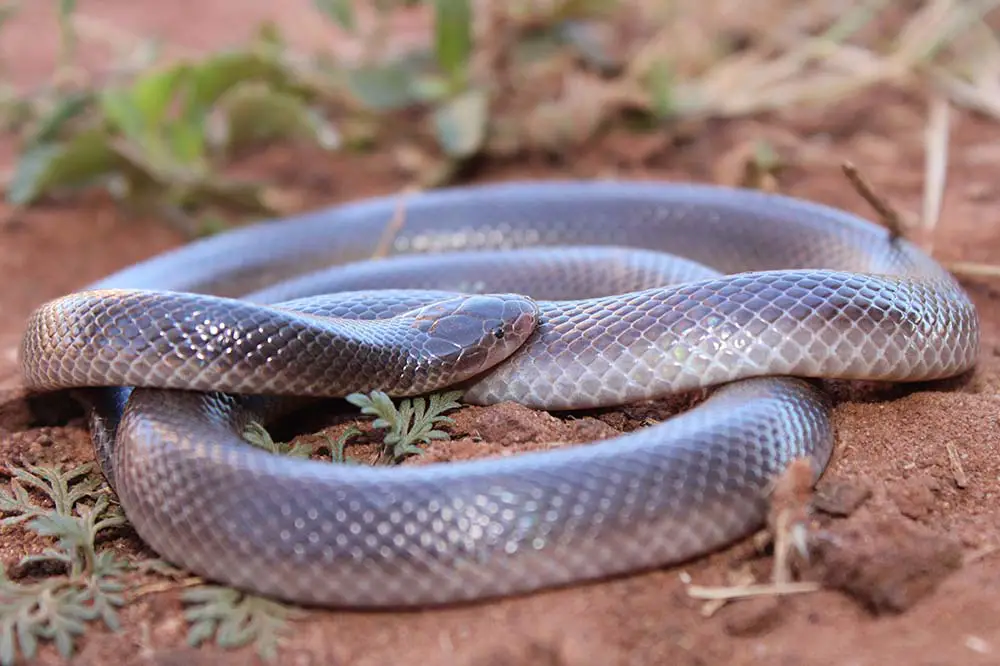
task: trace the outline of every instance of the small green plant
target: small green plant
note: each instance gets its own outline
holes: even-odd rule
[[[6,194],[9,204],[25,207],[45,195],[102,185],[123,202],[136,207],[146,207],[175,217],[190,211],[235,210],[264,216],[278,211],[269,203],[266,189],[259,184],[228,179],[220,174],[224,156],[250,143],[276,139],[303,139],[331,148],[335,143],[334,133],[313,103],[314,99],[274,52],[259,44],[245,51],[224,53],[140,72],[128,81],[115,83],[99,89],[68,92],[39,106],[37,119],[31,124]]]
[[[398,464],[409,456],[424,453],[418,444],[428,444],[431,440],[448,440],[448,433],[435,427],[442,424],[453,424],[453,420],[443,413],[461,406],[457,401],[462,395],[462,391],[455,391],[433,394],[426,398],[420,397],[402,400],[398,409],[386,392],[374,391],[369,394],[353,393],[345,398],[348,402],[361,409],[362,414],[377,416],[372,424],[374,428],[388,430],[382,442],[383,446],[376,464]],[[275,442],[263,426],[253,421],[244,429],[244,439],[252,445],[272,453],[307,459],[321,448],[329,449],[333,463],[357,463],[344,454],[347,441],[361,432],[355,427],[348,428],[335,440],[327,436],[327,446],[321,447],[305,443]]]
[[[299,610],[266,598],[219,586],[203,586],[186,591],[181,598],[186,605],[185,618],[190,624],[188,643],[195,647],[214,637],[217,646],[224,649],[234,649],[253,643],[260,657],[268,661],[274,660],[288,621],[300,618],[305,614]]]
[[[479,60],[500,62],[509,49],[535,53],[539,34],[546,33],[557,48],[539,51],[543,58],[580,46],[564,26],[595,13],[594,7],[613,4],[615,0],[563,0],[523,17],[523,9],[489,9],[513,27],[510,44],[480,40],[475,33],[472,0],[424,0],[433,12],[431,43],[388,56],[393,38],[390,17],[400,6],[422,4],[413,0],[381,0],[375,3],[375,21],[356,21],[352,3],[344,0],[314,0],[315,7],[365,46],[359,62],[346,62],[329,53],[301,54],[288,49],[274,24],[262,25],[255,40],[239,49],[162,64],[153,40],[140,40],[150,56],[104,80],[52,82],[37,93],[11,100],[22,138],[21,153],[6,189],[7,203],[24,208],[45,197],[99,186],[132,209],[148,210],[197,233],[210,233],[219,226],[204,221],[232,212],[246,216],[275,216],[286,212],[288,198],[269,184],[231,179],[222,173],[232,153],[269,140],[299,140],[326,149],[365,149],[377,143],[393,113],[418,111],[424,120],[415,130],[438,144],[436,153],[410,148],[404,161],[420,186],[431,187],[450,180],[464,161],[491,149],[490,139],[504,119],[494,117],[505,91],[498,89],[496,75],[473,65]],[[60,20],[63,68],[68,67],[77,46],[74,26],[76,1],[61,0]]]
[[[453,424],[452,418],[442,415],[446,411],[460,407],[457,399],[462,395],[462,391],[456,391],[434,394],[427,399],[420,397],[402,400],[398,409],[386,393],[374,390],[370,395],[355,393],[347,396],[348,402],[360,408],[363,414],[376,415],[372,427],[389,430],[384,439],[384,456],[396,464],[411,455],[420,455],[423,451],[417,443],[426,444],[433,440],[448,439],[449,434],[434,427],[440,424]]]
[[[52,641],[65,659],[72,656],[77,638],[84,633],[87,623],[99,620],[116,632],[120,626],[117,609],[124,604],[122,579],[128,565],[109,552],[96,553],[96,543],[100,532],[124,524],[124,516],[112,506],[92,463],[65,470],[36,466],[14,469],[9,491],[0,489],[0,526],[19,524],[43,537],[55,539],[56,547],[22,558],[18,567],[24,569],[39,563],[57,564],[65,573],[35,582],[12,581],[0,565],[0,666],[15,664],[18,652],[28,659],[35,658],[40,641]],[[47,504],[33,502],[29,489],[45,496]]]
[[[302,458],[308,458],[325,448],[330,451],[332,461],[336,463],[354,463],[353,459],[347,458],[345,452],[346,445],[349,439],[361,433],[356,427],[347,428],[336,440],[324,434],[327,445],[323,446],[301,442],[292,443],[286,442],[275,442],[268,431],[257,422],[250,422],[244,430],[243,437],[250,444],[274,454]]]
[[[252,421],[245,427],[243,435],[244,439],[252,445],[274,454],[300,458],[309,458],[314,452],[314,447],[304,442],[298,442],[294,444],[286,442],[275,442],[268,431],[259,423]]]
[[[123,576],[132,566],[109,552],[96,551],[100,533],[126,523],[123,513],[109,500],[109,491],[92,462],[65,470],[38,466],[14,468],[9,490],[0,489],[0,526],[19,525],[55,542],[55,546],[22,558],[18,567],[24,569],[37,564],[56,565],[63,573],[30,582],[13,581],[0,565],[0,666],[11,666],[19,654],[33,660],[42,641],[52,641],[65,658],[72,658],[76,642],[90,622],[100,621],[116,632],[120,627],[117,610],[125,604]],[[220,648],[234,648],[253,643],[263,659],[274,659],[288,620],[299,617],[300,611],[272,600],[220,586],[204,586],[184,592],[183,599],[188,606],[185,616],[190,625],[188,640],[194,647],[212,638]],[[380,463],[396,464],[408,456],[423,452],[417,445],[449,436],[435,426],[454,422],[442,413],[459,406],[460,390],[401,401],[398,409],[386,394],[375,390],[370,395],[354,394],[347,399],[365,414],[375,415],[374,428],[387,429]],[[305,458],[316,452],[317,446],[301,443],[276,443],[260,424],[250,424],[244,435],[249,443],[275,453]],[[361,432],[352,426],[335,439],[326,437],[333,462],[354,463],[343,453],[348,440]],[[45,497],[43,502],[34,501],[32,492]]]

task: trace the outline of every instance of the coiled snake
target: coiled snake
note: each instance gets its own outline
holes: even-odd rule
[[[424,605],[481,599],[664,566],[716,549],[760,527],[766,513],[768,484],[795,458],[809,457],[820,474],[834,445],[827,398],[808,378],[920,381],[957,375],[975,366],[979,340],[977,311],[952,276],[915,247],[878,226],[828,207],[765,193],[703,185],[565,181],[510,183],[437,190],[404,200],[404,222],[390,241],[387,259],[371,260],[397,211],[397,197],[379,198],[226,232],[151,259],[39,308],[29,320],[21,351],[25,381],[30,388],[105,387],[92,423],[99,456],[133,527],[160,556],[212,580],[303,603],[361,607]],[[452,386],[461,387],[467,403],[519,402],[534,408],[560,410],[618,405],[703,386],[720,386],[694,409],[656,425],[596,443],[496,459],[390,468],[333,464],[274,455],[245,445],[240,433],[250,418],[265,418],[282,394],[335,397],[378,388],[400,397]]]

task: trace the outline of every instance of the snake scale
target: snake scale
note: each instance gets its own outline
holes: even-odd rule
[[[349,607],[399,607],[444,604],[509,595],[667,566],[724,546],[763,525],[768,487],[792,459],[808,458],[819,476],[830,458],[834,440],[829,399],[813,378],[919,382],[953,376],[974,368],[980,343],[977,310],[954,278],[914,245],[843,211],[785,196],[711,185],[567,180],[505,183],[438,189],[403,200],[403,225],[387,237],[400,198],[375,198],[228,231],[144,261],[41,307],[30,317],[20,352],[25,383],[34,390],[78,388],[94,392],[92,429],[102,466],[136,532],[162,557],[209,579],[299,603]],[[288,395],[320,397],[381,389],[397,397],[448,388],[460,387],[468,404],[491,404],[511,400],[537,409],[566,410],[620,405],[702,387],[714,389],[696,407],[661,423],[602,441],[494,459],[388,468],[334,464],[275,455],[245,445],[240,436],[250,419],[266,419]]]

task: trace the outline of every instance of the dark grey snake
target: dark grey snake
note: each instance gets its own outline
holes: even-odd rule
[[[137,533],[164,558],[216,581],[298,602],[357,607],[427,605],[513,594],[673,564],[722,546],[763,525],[769,485],[794,458],[809,457],[820,474],[834,445],[827,397],[806,378],[918,381],[954,376],[975,366],[979,343],[978,314],[953,277],[914,246],[880,227],[827,207],[757,192],[696,185],[610,182],[504,183],[434,191],[403,200],[404,222],[387,246],[393,258],[371,261],[401,201],[391,196],[227,232],[144,262],[40,308],[31,318],[21,349],[25,381],[30,388],[141,387],[103,390],[92,426],[103,467]],[[665,422],[605,441],[498,459],[392,468],[343,465],[276,456],[243,444],[242,429],[282,400],[259,395],[337,396],[379,388],[400,397],[454,385],[464,388],[466,403],[510,401],[556,410],[616,405],[703,386],[720,386],[695,408]]]

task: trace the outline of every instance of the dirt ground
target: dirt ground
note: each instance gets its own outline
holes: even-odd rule
[[[961,381],[849,396],[836,408],[837,452],[819,488],[826,511],[816,514],[816,546],[807,575],[825,584],[817,593],[736,601],[708,614],[684,584],[723,585],[747,562],[759,581],[766,579],[772,562],[747,543],[676,569],[462,608],[406,613],[310,612],[281,652],[281,663],[377,665],[408,663],[495,666],[514,664],[590,665],[833,664],[1000,664],[1000,376],[1000,283],[970,278],[963,282],[980,309],[984,331],[979,369]],[[588,146],[567,165],[529,156],[482,166],[472,180],[603,176],[735,183],[749,145],[762,139],[772,142],[788,165],[777,184],[787,193],[870,214],[839,173],[840,160],[851,159],[902,210],[916,214],[921,208],[923,135],[928,110],[923,99],[880,89],[830,107],[711,125],[685,142],[618,131]],[[93,455],[81,419],[38,428],[19,396],[16,351],[23,321],[34,306],[184,240],[156,220],[126,218],[99,194],[0,218],[0,312],[0,463],[91,461]],[[931,240],[941,261],[995,262],[1000,253],[1000,132],[994,121],[956,110],[952,118],[950,169],[941,220]],[[208,48],[245,39],[259,20],[272,17],[312,46],[331,37],[312,20],[308,1],[278,3],[219,0],[160,4],[97,0],[80,3],[81,9],[135,32],[152,29],[188,49]],[[74,664],[237,664],[254,660],[253,652],[187,648],[178,589],[143,597],[123,610],[123,632],[88,631]],[[638,408],[611,412],[594,421],[566,421],[526,410],[466,408],[457,413],[453,441],[432,446],[431,459],[452,459],[591,439],[651,413]],[[276,178],[300,194],[304,209],[395,190],[405,182],[387,155],[331,155],[273,148],[247,159],[240,169]],[[46,3],[35,3],[0,40],[6,65],[21,86],[49,73],[56,43]],[[4,533],[0,556],[7,565],[38,544],[27,543],[18,529]],[[135,538],[122,538],[112,546],[124,553],[150,555]],[[60,663],[54,650],[45,648],[39,663]]]

